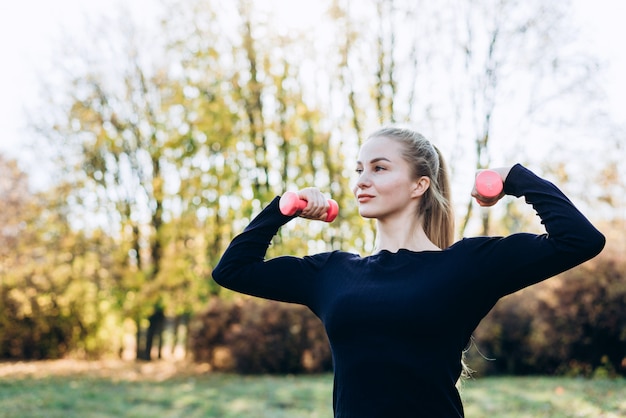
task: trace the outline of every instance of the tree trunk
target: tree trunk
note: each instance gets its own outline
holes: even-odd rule
[[[151,360],[151,354],[155,337],[159,338],[158,339],[158,358],[161,359],[162,357],[162,339],[163,329],[165,318],[163,308],[159,307],[155,307],[155,311],[149,318],[149,325],[146,336],[146,341],[144,355],[144,360]]]

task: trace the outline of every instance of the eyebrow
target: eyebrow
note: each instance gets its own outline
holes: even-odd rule
[[[385,157],[379,157],[372,159],[369,163],[369,164],[373,164],[377,162],[382,161],[390,162],[392,161]],[[357,160],[357,164],[362,164],[362,162]]]

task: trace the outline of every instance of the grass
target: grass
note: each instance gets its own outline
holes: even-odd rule
[[[141,417],[323,417],[332,416],[328,403],[328,381],[327,377],[305,378],[281,378],[277,377],[247,378],[224,375],[211,375],[205,377],[181,379],[176,378],[160,382],[145,382],[113,381],[100,378],[82,378],[52,377],[41,379],[30,378],[0,383],[0,417]]]
[[[0,417],[64,417],[205,417],[270,418],[332,417],[332,375],[297,376],[241,376],[211,373],[173,366],[165,368],[154,364],[116,363],[115,367],[101,363],[89,363],[89,367],[77,368],[67,363],[22,363],[30,369],[0,362]],[[465,383],[462,393],[467,417],[498,417],[507,418],[534,417],[601,417],[608,418],[626,416],[626,379],[600,379],[590,380],[567,378],[535,377],[479,378]]]
[[[613,418],[626,416],[626,379],[584,379],[560,377],[491,377],[466,382],[462,394],[467,417],[532,418],[545,417],[554,418],[576,417]]]

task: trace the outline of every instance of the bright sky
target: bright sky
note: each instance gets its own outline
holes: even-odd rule
[[[154,0],[106,0],[96,1],[74,0],[28,0],[12,1],[4,0],[0,5],[0,54],[2,65],[0,69],[0,152],[21,159],[26,167],[35,164],[22,147],[26,139],[24,111],[36,101],[37,72],[43,69],[52,49],[56,48],[63,32],[79,36],[86,18],[115,13],[118,9],[116,5],[122,2],[134,12],[149,13],[158,2]],[[609,67],[606,87],[610,97],[614,117],[620,124],[626,124],[626,50],[623,46],[623,41],[626,37],[626,0],[573,0],[584,39],[588,42],[590,50],[595,52]],[[293,10],[298,12],[309,0],[293,0],[285,3]],[[267,0],[276,4],[283,2],[279,0]]]

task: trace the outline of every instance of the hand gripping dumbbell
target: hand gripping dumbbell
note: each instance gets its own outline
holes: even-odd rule
[[[503,184],[501,176],[496,171],[490,170],[483,170],[476,175],[475,184],[476,190],[479,195],[485,198],[492,198],[496,197],[501,194],[503,188]]]
[[[306,200],[300,199],[296,193],[292,192],[285,192],[280,199],[279,203],[279,207],[282,214],[287,216],[291,216],[304,209],[305,209],[308,203]],[[339,209],[336,201],[330,199],[328,200],[329,206],[325,222],[332,222],[337,217]]]

